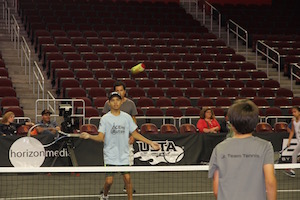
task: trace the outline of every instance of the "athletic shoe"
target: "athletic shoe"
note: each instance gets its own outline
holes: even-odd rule
[[[104,192],[103,188],[100,192],[100,194],[103,194]],[[110,193],[110,190],[107,192]]]
[[[110,198],[108,196],[104,196],[104,194],[101,194],[100,196],[100,200],[108,200]]]
[[[293,178],[296,176],[295,171],[291,169],[288,169],[284,170],[284,173],[289,176]]]
[[[126,187],[124,185],[123,192],[126,193],[127,193]],[[136,191],[133,187],[133,193],[136,193]]]

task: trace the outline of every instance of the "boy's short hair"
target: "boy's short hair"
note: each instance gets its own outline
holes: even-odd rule
[[[121,81],[116,81],[113,86],[114,92],[116,88],[116,87],[121,86],[123,86],[123,89],[126,90],[126,86],[125,83],[124,83]]]
[[[249,100],[238,100],[229,108],[228,113],[228,115],[229,121],[239,134],[244,134],[251,133],[255,130],[256,126],[259,121],[259,110],[257,106],[251,101]]]

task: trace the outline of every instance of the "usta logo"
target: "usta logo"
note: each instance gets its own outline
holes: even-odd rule
[[[140,161],[151,161],[149,162],[151,165],[155,165],[162,162],[163,163],[176,163],[180,161],[184,156],[184,147],[182,147],[176,146],[174,142],[166,140],[167,141],[156,141],[160,146],[160,150],[153,150],[150,145],[147,144],[140,141],[137,141],[138,148],[138,152],[134,153],[134,158],[139,158]]]

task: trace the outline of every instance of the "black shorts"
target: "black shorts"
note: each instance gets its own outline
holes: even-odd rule
[[[118,172],[106,172],[106,177],[114,176],[115,173],[120,173]],[[123,167],[128,166],[130,165],[111,165],[107,164],[107,165],[104,166],[107,167],[111,167],[112,166],[113,167],[118,166]],[[121,172],[120,171],[121,175],[130,174],[130,172]]]

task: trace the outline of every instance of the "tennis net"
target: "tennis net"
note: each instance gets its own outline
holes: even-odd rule
[[[130,172],[134,190],[134,199],[141,199],[145,200],[160,199],[184,200],[195,199],[214,199],[212,188],[212,180],[208,178],[208,166],[151,166],[115,167],[55,167],[25,168],[1,168],[0,175],[0,199],[10,200],[27,199],[64,199],[68,200],[73,199],[81,199],[86,200],[99,199],[104,183],[105,177],[107,172]],[[278,186],[278,199],[282,199],[296,200],[300,199],[300,164],[275,164]],[[110,199],[126,199],[127,194],[123,191],[124,185],[121,173],[114,173],[114,182],[109,193]],[[289,168],[293,168],[296,173],[296,178],[289,177],[282,172]]]

